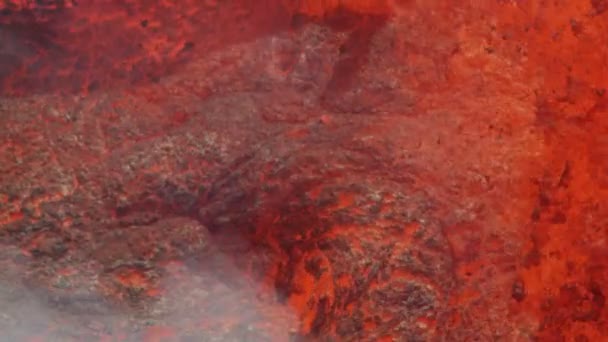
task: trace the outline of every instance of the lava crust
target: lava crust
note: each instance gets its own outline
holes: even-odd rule
[[[604,2],[487,1],[449,5],[440,1],[354,0],[13,1],[0,2],[0,265],[5,271],[0,274],[0,334],[13,341],[604,341],[608,335],[608,290],[607,125],[601,118],[607,112],[608,5]]]

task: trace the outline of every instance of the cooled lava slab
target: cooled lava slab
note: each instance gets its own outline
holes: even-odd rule
[[[602,341],[608,334],[605,296],[608,292],[607,125],[601,118],[607,113],[608,4],[603,2],[488,1],[474,5],[427,1],[303,0],[97,1],[5,1],[0,4],[0,266],[0,333],[11,341],[534,341]]]

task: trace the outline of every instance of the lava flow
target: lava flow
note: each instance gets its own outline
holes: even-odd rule
[[[0,1],[0,268],[0,340],[13,341],[608,341],[608,206],[608,124],[601,119],[608,113],[608,1],[489,1],[461,2],[397,0],[143,0],[29,1]]]

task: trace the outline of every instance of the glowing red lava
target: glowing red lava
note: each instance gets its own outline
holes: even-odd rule
[[[9,340],[114,341],[608,341],[608,225],[607,190],[608,124],[601,118],[608,113],[608,46],[608,2],[495,1],[452,3],[438,1],[372,0],[93,0],[85,1],[0,1],[0,268],[0,334]]]

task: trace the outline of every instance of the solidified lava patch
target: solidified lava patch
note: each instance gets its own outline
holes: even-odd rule
[[[0,1],[0,268],[0,332],[10,340],[107,341],[471,341],[602,341],[608,337],[606,191],[606,86],[606,5],[601,2],[490,1],[476,6],[435,2],[342,0],[111,1]]]

